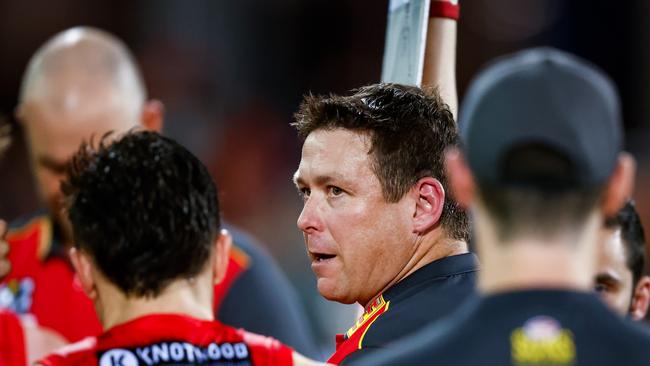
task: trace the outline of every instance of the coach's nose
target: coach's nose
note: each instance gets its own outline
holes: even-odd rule
[[[297,223],[298,228],[306,234],[312,234],[322,230],[322,220],[320,207],[317,196],[312,195],[306,198],[303,208],[298,218]]]

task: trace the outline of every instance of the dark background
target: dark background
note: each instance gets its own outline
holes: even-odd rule
[[[246,229],[264,241],[302,295],[321,339],[331,346],[330,334],[348,327],[354,308],[327,303],[316,294],[314,281],[295,222],[302,206],[290,179],[300,159],[300,143],[288,124],[304,93],[338,93],[379,81],[388,1],[368,0],[335,1],[331,0],[144,0],[134,1],[98,0],[17,1],[0,0],[0,117],[14,125],[14,144],[0,165],[0,217],[12,220],[37,208],[20,129],[13,118],[21,76],[32,53],[53,34],[76,25],[93,25],[118,35],[132,49],[143,70],[150,97],[159,99],[166,105],[166,133],[190,147],[211,168],[221,190],[224,216],[230,221]],[[549,45],[573,52],[601,66],[615,81],[621,93],[627,137],[626,146],[639,159],[639,173],[635,198],[645,222],[650,222],[650,195],[645,187],[650,179],[650,151],[647,143],[650,112],[650,2],[643,0],[610,1],[592,0],[499,0],[479,1],[463,0],[458,42],[458,85],[461,99],[471,77],[491,58],[530,46]]]

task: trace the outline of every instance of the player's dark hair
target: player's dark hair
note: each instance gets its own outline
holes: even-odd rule
[[[605,226],[611,229],[620,229],[621,237],[626,249],[627,266],[632,273],[634,286],[639,281],[643,274],[645,262],[645,236],[643,227],[639,216],[637,212],[633,201],[627,201],[623,208],[619,210],[616,216],[608,218],[605,223]]]
[[[172,281],[183,278],[188,279],[197,275],[207,264],[220,228],[219,207],[216,187],[205,166],[185,148],[174,141],[153,132],[131,132],[111,143],[104,136],[98,144],[84,142],[67,167],[68,176],[62,185],[69,217],[72,225],[75,245],[90,254],[102,273],[128,296],[155,297]]]
[[[353,90],[351,95],[305,96],[292,124],[297,130],[301,138],[305,138],[312,132],[320,129],[331,130],[340,128],[368,133],[371,139],[370,153],[373,159],[372,168],[381,184],[384,198],[389,202],[398,202],[419,179],[430,176],[439,180],[445,189],[446,197],[440,222],[452,238],[463,240],[467,240],[469,236],[469,226],[467,214],[455,202],[447,185],[447,179],[444,167],[444,154],[446,149],[457,146],[459,139],[457,129],[451,112],[435,89],[422,89],[415,87],[393,84],[376,84]]]
[[[541,237],[548,238],[555,234],[581,226],[587,219],[590,211],[595,207],[602,191],[601,187],[577,187],[571,163],[563,154],[539,144],[531,143],[514,147],[503,157],[499,170],[504,184],[497,185],[478,182],[478,194],[493,221],[498,238],[503,241],[507,241],[515,237],[535,235]]]

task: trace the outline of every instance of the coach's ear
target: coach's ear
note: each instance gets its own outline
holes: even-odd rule
[[[156,99],[152,99],[145,102],[143,106],[141,117],[141,122],[144,129],[151,131],[158,132],[162,132],[164,116],[164,106],[162,102]]]
[[[227,269],[229,262],[230,252],[232,245],[232,237],[228,231],[223,228],[215,241],[213,257],[213,262],[214,284],[219,284],[224,278],[226,274]]]
[[[73,247],[70,250],[70,258],[78,279],[79,279],[81,286],[84,291],[91,300],[95,300],[98,296],[95,279],[93,275],[93,263],[90,257],[84,252]]]
[[[425,233],[438,223],[444,207],[445,199],[445,191],[439,180],[432,177],[423,177],[415,185],[414,190],[416,194],[416,198],[415,213],[413,217],[414,228],[414,232],[419,233]]]
[[[458,148],[449,148],[445,154],[445,167],[450,189],[456,202],[464,209],[467,210],[473,201],[475,193],[475,184],[473,175],[464,157]]]
[[[634,187],[634,179],[636,172],[636,161],[628,152],[620,152],[617,163],[611,176],[606,186],[601,208],[605,217],[611,217],[615,216],[632,194]]]

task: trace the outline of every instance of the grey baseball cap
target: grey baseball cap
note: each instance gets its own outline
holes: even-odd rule
[[[573,55],[551,48],[537,48],[520,52],[500,59],[479,74],[470,86],[460,112],[459,126],[463,143],[463,150],[475,177],[479,183],[495,185],[507,185],[513,183],[504,171],[504,162],[515,154],[518,146],[531,145],[542,146],[560,155],[569,162],[571,168],[559,174],[565,174],[573,187],[596,186],[604,183],[612,173],[622,146],[623,135],[619,100],[613,83],[606,75],[593,65]],[[536,170],[536,163],[531,157],[530,170]]]

